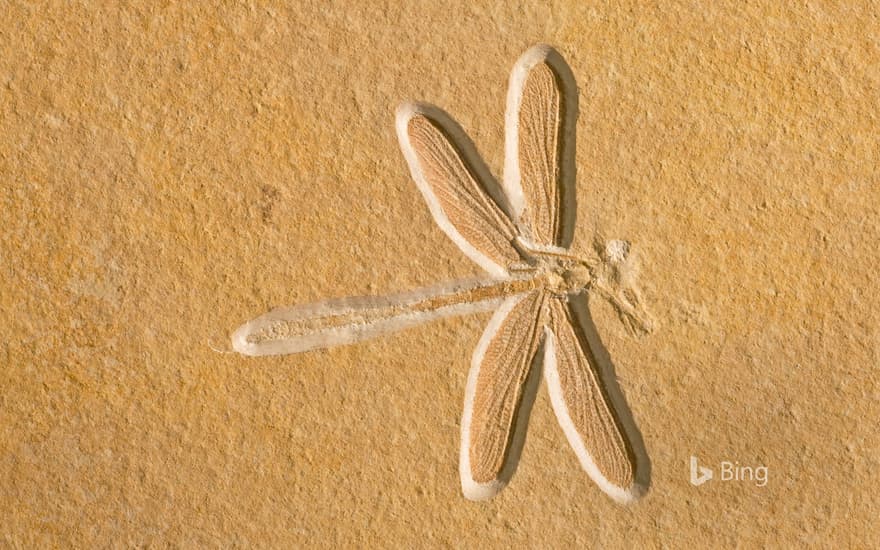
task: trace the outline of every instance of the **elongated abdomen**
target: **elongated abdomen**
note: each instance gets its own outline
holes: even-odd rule
[[[308,304],[275,309],[239,327],[232,337],[233,348],[240,353],[251,356],[289,354],[352,343],[421,324],[434,319],[493,310],[506,297],[529,291],[539,285],[539,280],[532,277],[501,280],[465,280],[394,295],[341,298]]]

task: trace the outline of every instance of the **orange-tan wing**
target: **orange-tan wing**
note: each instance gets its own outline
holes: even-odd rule
[[[575,311],[566,299],[554,298],[549,303],[550,313],[545,347],[544,370],[552,405],[563,431],[585,470],[604,492],[620,503],[629,503],[641,496],[645,490],[635,479],[636,462],[634,454],[609,397],[594,355]]]
[[[506,116],[506,154],[503,186],[513,208],[515,218],[529,232],[531,241],[536,245],[566,248],[571,244],[575,214],[575,166],[574,162],[575,128],[577,113],[577,90],[573,75],[562,57],[548,45],[538,45],[525,52],[514,66],[509,82]]]
[[[450,117],[435,107],[419,104],[404,104],[398,109],[396,127],[401,148],[409,165],[412,176],[423,195],[436,223],[466,255],[495,277],[508,276],[508,266],[521,260],[520,255],[512,244],[517,232],[512,221],[509,205],[501,190],[477,154],[472,144]]]
[[[460,472],[462,488],[465,497],[472,500],[484,500],[492,497],[504,487],[514,473],[524,439],[529,414],[540,379],[540,368],[536,353],[544,337],[542,318],[547,299],[543,291],[532,292],[511,297],[500,306],[487,327],[474,353],[467,385],[462,425],[460,460]]]

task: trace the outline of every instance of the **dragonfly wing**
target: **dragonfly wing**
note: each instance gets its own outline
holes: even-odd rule
[[[465,254],[493,276],[502,277],[508,275],[507,266],[522,260],[512,243],[517,234],[512,219],[508,202],[498,185],[476,153],[475,149],[463,132],[448,115],[434,107],[422,104],[404,104],[398,109],[396,126],[401,148],[409,165],[412,176],[422,193],[437,224]]]
[[[577,90],[573,74],[561,56],[549,46],[539,45],[527,50],[516,64],[511,74],[508,92],[506,116],[506,144],[504,188],[520,224],[531,231],[531,240],[538,245],[567,248],[571,243],[575,218],[575,166],[574,162],[575,128],[577,113]]]
[[[545,347],[544,369],[553,408],[567,438],[585,470],[604,492],[620,503],[629,503],[640,497],[646,491],[635,478],[636,459],[619,418],[610,400],[597,363],[575,311],[569,303],[562,299],[552,299],[550,305],[550,316]]]
[[[524,440],[530,411],[540,378],[540,369],[537,351],[544,337],[543,324],[540,319],[546,298],[542,291],[535,291],[509,298],[499,307],[486,329],[474,353],[467,384],[462,424],[460,459],[460,474],[464,497],[473,500],[484,500],[492,497],[502,489],[513,475]]]

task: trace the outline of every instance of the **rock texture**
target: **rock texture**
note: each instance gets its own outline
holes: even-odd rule
[[[0,326],[0,542],[13,546],[386,546],[593,546],[679,547],[826,544],[863,547],[878,539],[880,287],[877,282],[880,190],[880,69],[876,11],[868,1],[837,8],[811,1],[790,8],[770,2],[551,4],[396,3],[240,3],[219,8],[6,3],[0,14]],[[233,328],[272,307],[339,296],[393,292],[478,273],[433,223],[397,147],[392,113],[401,100],[425,100],[448,110],[469,134],[497,176],[503,163],[503,114],[509,69],[523,50],[539,41],[553,44],[568,61],[580,87],[577,151],[579,221],[572,249],[589,249],[595,234],[629,241],[642,269],[635,275],[658,326],[650,336],[631,338],[609,306],[594,300],[592,312],[652,461],[651,492],[632,507],[618,507],[589,481],[557,425],[545,391],[539,391],[519,469],[509,488],[489,503],[469,503],[460,494],[457,470],[459,423],[470,354],[490,313],[438,322],[375,341],[294,356],[253,359],[224,353]],[[769,468],[768,485],[718,479],[721,460]],[[697,488],[688,482],[690,456],[716,470],[716,478]]]

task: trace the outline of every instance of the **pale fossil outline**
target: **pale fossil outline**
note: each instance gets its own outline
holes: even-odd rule
[[[603,491],[619,503],[631,503],[647,491],[650,465],[639,434],[620,393],[606,352],[598,339],[587,308],[588,291],[596,291],[614,306],[629,330],[650,330],[651,323],[633,286],[621,282],[621,273],[630,245],[620,240],[596,247],[584,258],[570,253],[575,217],[575,128],[578,92],[573,75],[563,58],[550,46],[538,45],[526,51],[516,63],[510,77],[506,113],[504,180],[499,186],[460,127],[443,111],[428,104],[406,103],[397,109],[395,130],[413,178],[426,201],[436,223],[467,256],[489,273],[487,278],[457,281],[397,295],[342,298],[311,304],[276,309],[239,327],[232,336],[234,350],[250,356],[295,353],[359,341],[441,317],[496,310],[475,349],[468,378],[462,422],[459,470],[463,495],[472,500],[490,499],[509,482],[517,466],[542,368],[555,414],[582,467]]]

